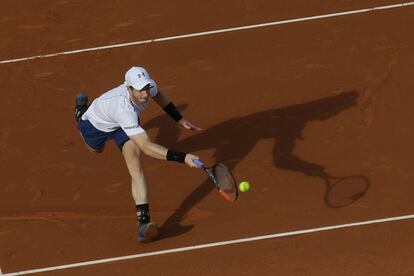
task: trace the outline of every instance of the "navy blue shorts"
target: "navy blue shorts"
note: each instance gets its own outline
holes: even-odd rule
[[[123,145],[130,139],[121,127],[111,132],[104,132],[97,129],[87,120],[80,120],[77,125],[77,126],[81,133],[83,137],[85,142],[94,150],[98,150],[102,148],[107,140],[111,139],[115,140],[118,147],[122,152]]]

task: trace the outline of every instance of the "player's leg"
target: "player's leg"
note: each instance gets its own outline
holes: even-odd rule
[[[158,236],[158,228],[156,224],[151,221],[148,199],[148,188],[142,165],[141,158],[141,151],[130,139],[123,144],[122,149],[122,153],[124,157],[127,167],[131,177],[131,182],[132,196],[135,201],[138,219],[139,234],[138,239],[141,241],[150,241],[154,239]]]
[[[145,177],[141,163],[141,156],[140,158],[141,153],[139,148],[129,139],[123,146],[122,151],[127,167],[131,177],[131,182],[132,196],[136,204],[137,205],[144,204],[148,204],[148,192],[147,185]]]

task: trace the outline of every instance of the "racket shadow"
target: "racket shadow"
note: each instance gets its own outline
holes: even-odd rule
[[[248,155],[260,140],[274,138],[273,157],[273,163],[276,168],[299,172],[312,177],[325,175],[325,166],[304,160],[293,153],[297,140],[303,140],[303,130],[309,122],[326,120],[348,109],[357,105],[358,91],[348,91],[337,95],[286,107],[276,108],[230,119],[217,124],[183,140],[178,140],[180,129],[175,125],[171,123],[171,119],[164,115],[154,118],[144,125],[144,129],[159,128],[158,133],[154,140],[158,143],[189,152],[194,152],[213,148],[216,162],[224,163],[231,172],[239,161]],[[180,205],[171,215],[161,227],[165,237],[182,233],[173,229],[180,228],[186,214],[214,189],[210,182],[206,179],[185,197]],[[180,105],[177,109],[184,110],[188,105]],[[332,207],[330,201],[326,200],[327,206]],[[367,185],[365,194],[369,186]]]
[[[324,200],[326,205],[332,208],[341,208],[346,207],[353,204],[364,196],[365,196],[370,186],[370,179],[363,175],[355,175],[342,177],[338,177],[332,176],[326,173],[324,173],[319,176],[326,182],[326,191],[324,196]]]

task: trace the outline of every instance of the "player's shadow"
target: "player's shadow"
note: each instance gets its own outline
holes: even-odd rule
[[[230,171],[252,150],[258,141],[270,138],[274,138],[273,157],[273,164],[278,168],[300,172],[309,176],[321,177],[325,170],[325,166],[304,160],[292,153],[297,140],[303,140],[303,131],[307,123],[314,121],[322,121],[337,115],[341,112],[357,105],[358,91],[342,92],[337,95],[290,106],[277,108],[230,119],[222,122],[185,139],[178,141],[180,129],[174,125],[166,115],[159,116],[144,124],[144,129],[159,128],[158,136],[154,139],[157,143],[190,152],[208,149],[215,149],[214,157],[219,162],[226,164]],[[199,202],[213,190],[213,185],[206,179],[187,196],[176,210],[161,227],[161,237],[175,236],[189,230],[192,226],[183,226],[181,223],[185,215]],[[185,104],[178,109],[186,109]]]

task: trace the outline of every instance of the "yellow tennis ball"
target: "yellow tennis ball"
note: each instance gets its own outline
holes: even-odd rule
[[[247,192],[250,188],[250,183],[247,181],[242,181],[239,185],[239,190],[242,192]]]

